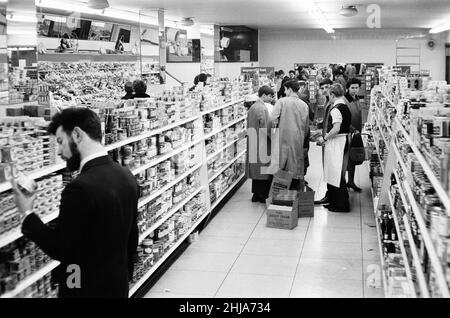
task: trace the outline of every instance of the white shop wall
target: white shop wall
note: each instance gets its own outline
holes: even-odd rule
[[[194,77],[200,73],[200,63],[167,63],[166,66],[167,71],[171,74],[176,78],[182,82],[186,82],[187,87],[191,87],[195,84],[193,84]],[[170,76],[166,75],[166,89],[170,89],[173,87],[182,85],[177,82],[178,81],[173,80]]]
[[[352,62],[356,63],[367,62],[381,62],[388,66],[395,65],[396,59],[396,37],[406,32],[391,32],[387,30],[379,31],[352,31],[343,36],[338,35],[338,39],[332,40],[324,32],[289,30],[282,31],[260,30],[260,56],[259,61],[261,66],[274,66],[276,70],[283,69],[286,73],[293,68],[294,63],[343,63]],[[436,42],[435,50],[428,49],[426,45],[428,39],[420,39],[421,47],[421,69],[429,69],[434,80],[445,80],[445,50],[446,34],[432,36]]]
[[[233,80],[240,76],[241,72],[241,67],[257,67],[261,64],[258,62],[247,62],[243,63],[235,62],[221,62],[219,63],[215,63],[215,76],[220,77],[227,77],[231,80]],[[261,51],[259,51],[259,58],[260,62],[262,56]],[[261,63],[262,66],[273,66],[271,65],[266,65]]]

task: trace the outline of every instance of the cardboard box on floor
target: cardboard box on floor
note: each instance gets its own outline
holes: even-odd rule
[[[304,217],[314,217],[314,201],[315,191],[310,188],[309,186],[305,186],[304,191],[299,191],[298,201],[296,205],[298,209],[298,216],[299,218]]]
[[[276,205],[271,202],[272,198],[269,197],[266,201],[267,207],[267,221],[266,226],[272,228],[287,229],[291,229],[295,228],[298,224],[298,212],[294,206],[290,206]]]
[[[270,197],[266,200],[267,208],[267,227],[286,229],[292,229],[296,227],[298,223],[298,218],[305,217],[314,217],[314,195],[315,193],[310,187],[306,186],[303,191],[291,190],[282,190],[273,196],[275,197]]]

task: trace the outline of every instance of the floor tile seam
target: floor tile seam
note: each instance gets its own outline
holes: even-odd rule
[[[183,271],[191,272],[208,273],[225,273],[228,271],[226,270],[221,271],[217,270],[199,269],[195,269],[183,268],[184,269],[179,268],[172,268],[169,270],[174,271],[180,272]]]
[[[363,206],[361,200],[361,196],[362,195],[358,194],[359,198],[359,203],[361,219],[361,225],[360,223],[361,233],[361,254],[362,258],[361,265],[361,278],[362,298],[365,298],[365,284],[364,277],[365,273],[364,266],[364,250],[363,231],[363,216],[362,212]],[[361,175],[359,170],[358,172],[358,179],[360,185],[361,183]],[[368,208],[365,205],[364,208]],[[369,204],[369,208],[370,210],[370,206]],[[372,208],[373,210],[373,205]]]
[[[205,294],[206,293],[202,293],[186,292],[175,292],[175,294],[193,295],[196,296],[204,296]],[[169,294],[172,292],[158,291],[151,291],[146,294],[146,295],[151,294]]]
[[[289,290],[289,294],[288,297],[290,297],[292,292],[293,287],[294,285],[298,270],[300,262],[305,244],[308,233],[311,223],[312,218],[310,218],[308,223],[308,227],[305,233],[304,239],[303,240],[302,245],[298,259],[292,282]]]
[[[264,214],[265,213],[262,213],[256,225],[254,225],[252,230],[250,234],[240,250],[239,254],[231,265],[224,278],[214,294],[214,297],[218,296],[217,295],[217,294],[223,285],[225,281],[231,272],[231,271],[233,267],[236,263],[245,248],[251,237],[257,225]]]
[[[245,272],[241,272],[231,271],[230,274],[233,275],[247,275],[265,277],[278,277],[287,278],[291,278],[294,276],[292,275],[275,274],[257,273]]]

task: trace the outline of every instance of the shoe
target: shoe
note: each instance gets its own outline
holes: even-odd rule
[[[349,207],[345,208],[340,208],[329,205],[326,206],[326,207],[329,211],[333,212],[344,213],[350,212],[350,211]]]
[[[258,202],[263,203],[265,204],[266,202],[266,198],[260,198]]]
[[[361,192],[362,190],[362,189],[353,184],[351,184],[347,183],[347,188],[351,188],[352,189],[356,192]]]
[[[329,202],[328,198],[326,197],[322,198],[321,200],[315,201],[314,202],[315,205],[326,204],[330,203]]]
[[[251,199],[251,202],[259,202],[260,200],[259,196],[258,196],[254,194],[253,195]]]

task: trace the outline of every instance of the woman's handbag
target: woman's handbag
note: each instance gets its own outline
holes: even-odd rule
[[[353,133],[351,141],[349,151],[349,158],[354,164],[355,165],[359,165],[363,163],[366,159],[366,152],[365,150],[363,141],[360,133]]]

